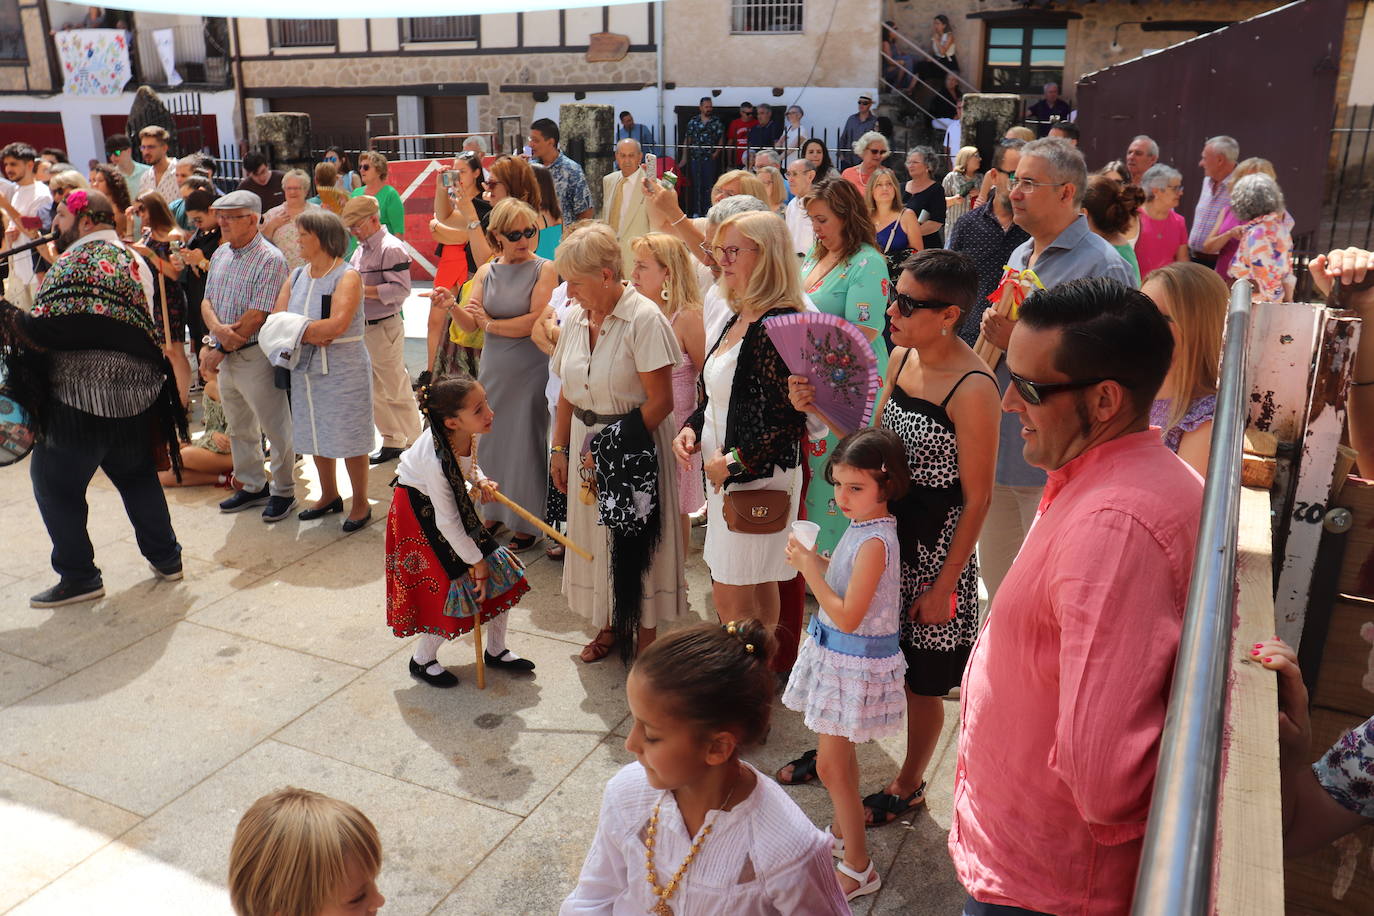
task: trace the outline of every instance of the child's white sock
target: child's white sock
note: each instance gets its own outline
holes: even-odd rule
[[[437,648],[445,642],[444,637],[433,634],[423,634],[417,643],[413,658],[416,664],[424,666],[427,673],[433,675],[442,674],[445,668],[437,662]]]
[[[505,655],[505,660],[517,660],[521,657],[509,650],[506,644],[506,635],[508,622],[506,614],[502,614],[482,626],[486,652],[495,658],[501,658],[504,653],[510,653]]]

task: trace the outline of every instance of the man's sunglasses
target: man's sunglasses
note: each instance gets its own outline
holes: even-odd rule
[[[500,233],[506,240],[513,243],[518,242],[521,238],[528,239],[532,238],[537,234],[539,230],[533,227],[527,227],[525,230]]]
[[[1092,378],[1060,383],[1036,383],[1009,371],[1010,381],[1024,401],[1028,404],[1037,406],[1042,404],[1046,397],[1063,391],[1080,390],[1105,381],[1120,381],[1109,377]]]
[[[894,291],[889,301],[896,306],[902,317],[909,317],[917,310],[941,310],[951,307],[953,303],[937,300],[922,300]]]

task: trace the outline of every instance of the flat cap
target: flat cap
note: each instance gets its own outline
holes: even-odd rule
[[[220,197],[212,203],[211,210],[246,209],[261,216],[262,208],[262,202],[259,196],[248,190],[236,190]]]
[[[368,195],[361,195],[348,200],[341,213],[341,218],[346,227],[350,227],[356,223],[369,217],[379,215],[379,205],[376,198]]]

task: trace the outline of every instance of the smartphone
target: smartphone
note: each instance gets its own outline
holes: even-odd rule
[[[131,216],[131,237],[136,237],[141,236],[143,227],[142,222],[142,217],[136,213]]]
[[[452,171],[445,171],[440,174],[442,187],[451,188],[455,185],[455,177],[456,173]]]
[[[173,239],[169,241],[169,249],[171,253],[178,253],[184,248],[184,243],[179,240]]]
[[[652,153],[645,153],[643,161],[643,168],[647,176],[652,179],[657,177],[657,156]]]

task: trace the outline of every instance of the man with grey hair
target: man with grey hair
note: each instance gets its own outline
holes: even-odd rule
[[[1079,278],[1110,277],[1131,288],[1138,284],[1135,274],[1111,244],[1091,231],[1081,209],[1088,173],[1082,153],[1062,139],[1039,139],[1022,147],[1014,181],[1009,183],[1014,222],[1031,236],[1013,251],[1007,264],[1019,271],[1030,267],[1046,290]],[[1034,519],[1046,479],[1044,471],[1027,463],[1022,454],[1021,422],[1015,413],[1003,414],[992,503],[979,540],[979,563],[991,602]],[[1006,350],[1016,320],[990,309],[982,315],[983,336],[1000,349]],[[1005,391],[1011,380],[1005,359],[995,368],[1000,389]]]
[[[1053,121],[1069,121],[1072,109],[1068,102],[1060,97],[1060,88],[1057,83],[1049,82],[1043,86],[1043,97],[1028,109],[1028,119],[1033,122],[1037,122],[1037,136],[1042,138],[1046,136]]]
[[[815,179],[816,167],[814,163],[802,158],[797,158],[787,168],[786,176],[789,189],[794,196],[787,204],[784,215],[794,249],[799,257],[804,257],[811,249],[814,243],[814,229],[802,199],[810,192]]]
[[[1157,143],[1151,138],[1146,135],[1139,135],[1133,138],[1127,149],[1125,157],[1125,163],[1131,179],[1130,183],[1140,187],[1143,175],[1159,160],[1159,148]]]
[[[619,169],[603,177],[603,196],[604,206],[602,218],[615,232],[621,244],[625,277],[633,270],[634,258],[631,241],[650,232],[649,215],[643,193],[642,151],[640,143],[632,138],[624,138],[616,144],[614,157]]]
[[[1239,148],[1235,139],[1224,134],[1207,140],[1203,148],[1199,165],[1205,176],[1196,206],[1189,238],[1189,247],[1194,261],[1210,267],[1215,267],[1216,255],[1205,253],[1204,244],[1213,231],[1223,210],[1229,205],[1232,178],[1239,155]]]
[[[781,160],[777,152],[771,149],[761,149],[754,152],[751,170],[756,173],[761,169],[769,166],[781,169]]]

